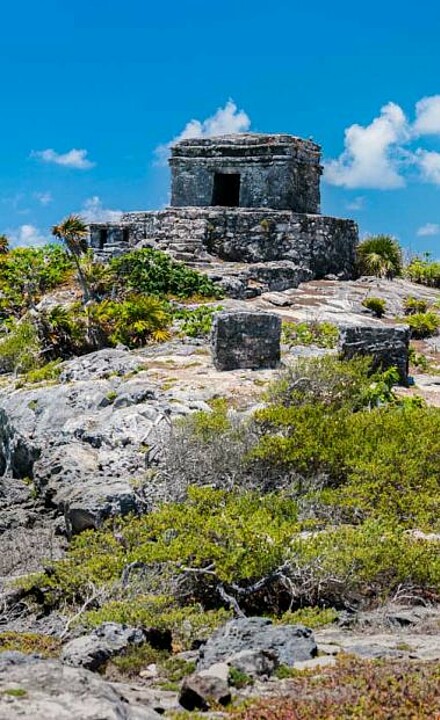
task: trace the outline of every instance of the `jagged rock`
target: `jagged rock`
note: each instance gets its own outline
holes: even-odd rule
[[[374,368],[386,368],[395,366],[399,373],[400,381],[406,385],[408,381],[408,359],[410,335],[410,329],[406,326],[383,327],[377,326],[345,326],[341,328],[339,347],[342,355],[346,360],[361,355],[372,356]]]
[[[239,368],[246,368],[255,369],[276,367],[280,360],[281,319],[275,315],[260,313],[234,312],[223,312],[215,315],[213,324],[212,337],[212,344],[214,364],[217,370],[231,370]]]
[[[61,654],[61,662],[74,667],[83,667],[92,671],[96,671],[112,657],[119,654],[131,646],[140,646],[146,641],[146,637],[140,629],[115,623],[109,622],[99,626],[91,633],[72,640],[65,645]]]
[[[275,671],[280,664],[276,653],[271,651],[254,649],[243,650],[230,656],[226,661],[229,666],[252,677],[256,677],[265,676],[270,677]]]
[[[300,625],[273,625],[269,619],[260,617],[232,619],[215,632],[201,649],[197,666],[198,670],[207,668],[218,662],[228,661],[231,657],[243,651],[263,650],[273,655],[280,664],[291,666],[298,661],[308,660],[317,655],[317,646],[310,629]]]
[[[214,705],[227,705],[231,699],[231,691],[226,681],[214,675],[200,675],[196,673],[184,679],[179,694],[179,701],[182,707],[189,711],[198,710],[208,711]]]
[[[75,718],[83,720],[158,720],[161,716],[151,708],[134,699],[129,704],[124,696],[111,685],[98,676],[85,669],[70,667],[51,660],[43,660],[34,656],[27,656],[20,653],[1,653],[0,658],[0,720],[71,720]]]
[[[141,365],[139,357],[121,350],[104,350],[66,363],[62,376],[64,383],[15,390],[7,389],[0,392],[0,474],[7,478],[32,479],[39,496],[47,506],[56,508],[66,517],[66,526],[69,533],[99,526],[103,519],[112,515],[144,512],[148,502],[142,491],[142,483],[137,483],[149,465],[151,457],[157,457],[156,445],[162,432],[168,432],[167,415],[172,411],[167,401],[152,385],[146,373],[132,377],[131,373]],[[21,484],[19,491],[25,495],[25,489]]]

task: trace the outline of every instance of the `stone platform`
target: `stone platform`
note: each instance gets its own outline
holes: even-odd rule
[[[200,207],[172,207],[159,211],[125,213],[118,224],[91,224],[90,229],[90,242],[97,258],[104,261],[135,248],[152,247],[169,253],[176,259],[203,270],[218,270],[221,264],[221,274],[235,274],[237,263],[252,266],[270,263],[288,263],[290,276],[297,270],[298,282],[331,274],[336,274],[344,278],[350,278],[354,275],[355,248],[358,237],[358,229],[355,221],[318,215],[271,209]],[[280,287],[277,276],[276,286],[267,283],[263,291],[294,287],[299,283],[289,282]],[[270,267],[265,274],[268,278],[272,274]]]

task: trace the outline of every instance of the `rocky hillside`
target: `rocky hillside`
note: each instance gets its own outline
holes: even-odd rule
[[[0,718],[154,718],[164,714],[202,712],[245,720],[305,720],[309,718],[434,718],[439,711],[440,625],[439,507],[440,362],[438,290],[407,278],[311,281],[289,291],[264,293],[246,300],[225,298],[207,278],[148,251],[116,261],[112,267],[89,266],[86,279],[93,298],[85,303],[67,256],[23,253],[3,259],[3,276],[23,281],[21,295],[3,280],[1,303],[5,319],[0,346],[0,593]],[[213,315],[219,310],[271,312],[283,320],[281,364],[275,369],[217,371],[213,365],[209,334]],[[367,357],[345,362],[337,357],[340,326],[389,327],[407,323],[413,329],[409,387],[398,387],[393,370],[372,369]],[[32,286],[20,264],[22,260],[35,276]]]

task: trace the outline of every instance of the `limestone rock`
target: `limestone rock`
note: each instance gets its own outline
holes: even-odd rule
[[[201,649],[197,669],[205,669],[217,662],[222,662],[243,651],[254,651],[263,650],[275,657],[277,662],[291,667],[297,662],[311,659],[317,655],[317,647],[311,630],[300,625],[273,625],[269,619],[258,617],[233,619],[215,632]]]
[[[146,639],[144,633],[139,629],[111,622],[107,622],[99,626],[91,633],[72,640],[64,646],[61,656],[61,662],[74,667],[82,667],[93,671],[97,670],[112,657],[119,654],[128,648],[142,645]]]
[[[231,667],[251,677],[271,676],[280,664],[276,652],[260,649],[250,649],[248,650],[243,650],[230,656],[227,660],[227,664]]]
[[[246,368],[255,369],[276,367],[280,359],[281,320],[275,315],[260,313],[235,312],[227,313],[218,313],[214,318],[212,334],[212,344],[214,364],[217,370],[231,370],[239,368]]]
[[[77,718],[83,720],[158,720],[161,716],[151,708],[135,701],[129,704],[123,696],[110,684],[102,680],[99,676],[81,668],[68,667],[55,661],[42,659],[17,653],[1,653],[0,658],[0,720],[71,720]]]

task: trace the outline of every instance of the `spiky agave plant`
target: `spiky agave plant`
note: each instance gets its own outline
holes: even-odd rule
[[[396,239],[388,235],[377,235],[365,238],[357,247],[357,261],[358,269],[361,274],[374,275],[378,277],[391,279],[396,276],[400,275],[402,270],[402,252],[399,244]]]
[[[75,263],[77,269],[78,277],[82,290],[84,302],[88,302],[91,298],[90,286],[86,276],[81,265],[81,258],[86,255],[88,248],[87,240],[88,232],[88,227],[83,218],[79,215],[71,214],[60,223],[52,227],[52,235],[62,242]]]

